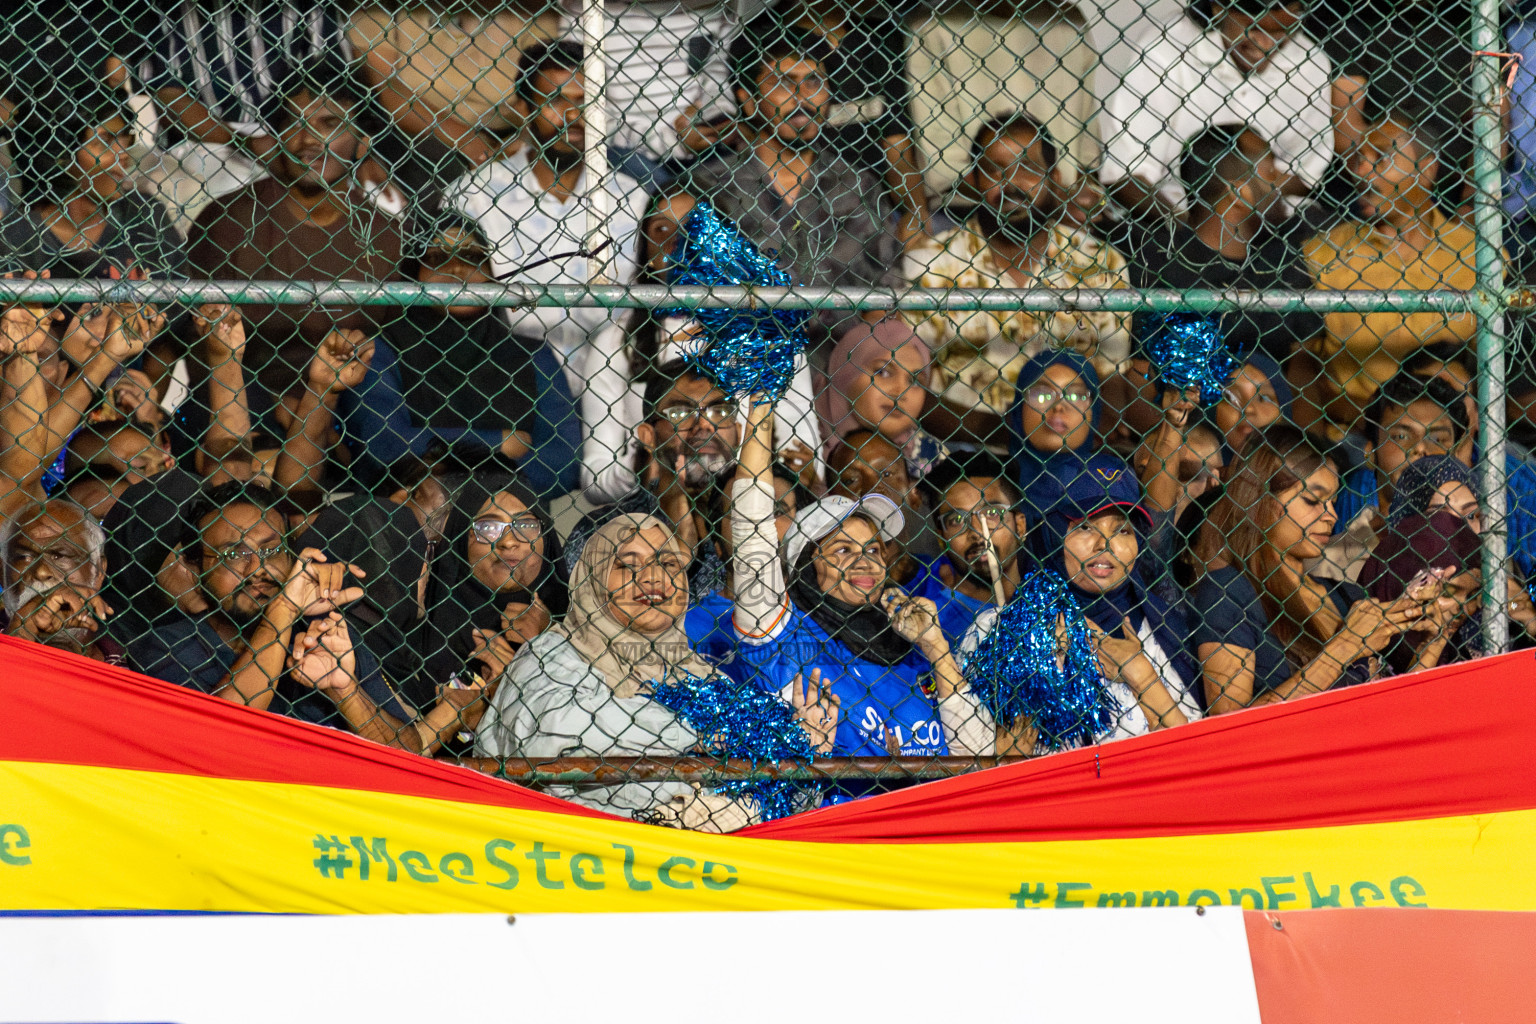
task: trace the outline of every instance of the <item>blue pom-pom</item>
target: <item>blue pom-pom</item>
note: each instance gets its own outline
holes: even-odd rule
[[[776,399],[783,397],[794,375],[796,358],[809,344],[805,326],[810,317],[809,311],[763,309],[729,309],[667,310],[665,314],[693,316],[702,325],[707,343],[692,360],[704,375],[726,393],[739,398],[761,393]],[[787,272],[779,268],[772,253],[763,253],[731,222],[723,218],[707,203],[699,202],[686,217],[669,265],[674,284],[714,286],[738,285],[789,286],[794,282]]]
[[[671,709],[692,728],[707,749],[723,759],[748,759],[754,762],[776,762],[782,760],[811,760],[818,755],[788,704],[750,684],[739,682],[717,672],[706,679],[689,673],[670,674],[665,680],[650,682],[653,698]],[[728,781],[711,787],[718,792],[757,800],[764,821],[783,817],[815,802],[800,782],[772,781]]]
[[[1082,611],[1065,580],[1053,572],[1037,569],[1022,580],[1012,601],[999,611],[993,627],[964,660],[963,670],[973,692],[998,723],[1011,726],[1024,717],[1032,721],[1045,745],[1055,749],[1090,741],[1114,724],[1117,705],[1107,690]]]
[[[1224,389],[1241,364],[1226,346],[1219,318],[1188,313],[1172,313],[1164,317],[1143,341],[1143,349],[1153,366],[1156,377],[1164,387],[1181,393],[1192,388],[1198,388],[1202,402],[1210,403],[1219,400]]]

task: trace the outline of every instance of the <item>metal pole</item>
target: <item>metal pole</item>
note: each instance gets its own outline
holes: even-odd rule
[[[887,289],[820,287],[775,288],[743,287],[572,285],[518,283],[466,285],[422,284],[413,282],[175,281],[116,282],[63,278],[47,280],[0,279],[0,302],[208,302],[355,305],[445,305],[455,301],[511,307],[696,308],[737,308],[752,305],[778,309],[887,310],[1173,311],[1217,312],[1232,310],[1280,312],[1434,312],[1452,316],[1474,314],[1478,293],[1449,290],[1419,291],[1277,291],[1078,289]]]
[[[769,779],[815,783],[873,779],[911,781],[947,778],[979,770],[1025,761],[1031,757],[831,757],[809,761],[758,762],[742,759],[720,760],[691,756],[612,757],[575,756],[542,760],[529,759],[461,758],[460,765],[522,784],[612,785],[640,781],[685,781],[709,784],[732,780]]]
[[[608,142],[610,129],[606,100],[607,74],[604,46],[607,31],[604,0],[584,0],[581,17],[581,27],[584,44],[583,72],[585,101],[584,106],[585,141],[584,168],[586,182],[587,228],[584,243],[589,248],[596,246],[607,234],[612,217],[614,202],[609,186]],[[588,260],[587,282],[592,285],[609,284],[603,269],[607,257],[612,255],[611,248],[601,257]]]
[[[1479,437],[1480,461],[1476,468],[1486,527],[1483,537],[1483,640],[1488,654],[1508,650],[1508,518],[1506,476],[1506,441],[1504,315],[1507,303],[1502,252],[1501,179],[1502,128],[1501,57],[1484,55],[1473,57],[1474,131],[1473,153],[1475,254],[1477,285],[1472,297],[1477,320]],[[1471,50],[1485,53],[1502,50],[1498,25],[1500,0],[1473,0]]]

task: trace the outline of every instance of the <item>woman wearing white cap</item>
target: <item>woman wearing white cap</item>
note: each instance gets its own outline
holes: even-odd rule
[[[731,498],[735,596],[734,616],[742,660],[759,686],[781,694],[805,686],[829,685],[842,707],[832,753],[847,756],[932,756],[992,749],[993,730],[981,728],[974,700],[938,624],[934,603],[889,588],[882,544],[898,537],[904,516],[888,498],[873,494],[857,499],[829,497],[800,510],[783,542],[782,563],[774,523],[770,465],[771,409],[765,402],[752,407]],[[924,682],[931,679],[934,700],[924,692]]]

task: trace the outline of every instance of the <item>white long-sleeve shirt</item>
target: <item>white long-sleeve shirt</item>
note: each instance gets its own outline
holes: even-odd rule
[[[560,201],[539,186],[525,149],[503,159],[482,165],[452,184],[444,195],[447,205],[477,222],[492,247],[492,272],[498,276],[559,253],[594,247],[600,240],[589,236],[587,192],[591,186],[585,170],[568,200]],[[543,264],[508,279],[513,283],[586,285],[600,269],[610,283],[630,284],[637,273],[639,230],[650,198],[631,177],[612,172],[606,185],[615,202],[604,235],[613,242],[595,261],[574,257]],[[513,328],[520,335],[545,339],[564,363],[574,394],[581,396],[584,386],[585,350],[593,336],[627,311],[596,308],[536,307],[511,311]]]
[[[1268,140],[1280,169],[1316,185],[1334,155],[1331,99],[1332,63],[1320,46],[1300,32],[1288,38],[1263,70],[1244,76],[1224,53],[1218,29],[1203,31],[1186,17],[1143,37],[1139,56],[1103,101],[1097,127],[1104,147],[1100,178],[1108,184],[1134,174],[1152,184],[1167,201],[1181,205],[1185,195],[1177,174],[1182,147],[1201,130],[1214,125],[1246,123]]]

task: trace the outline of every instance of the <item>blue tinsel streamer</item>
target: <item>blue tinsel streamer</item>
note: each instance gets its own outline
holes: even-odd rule
[[[663,313],[696,318],[704,329],[707,344],[691,361],[726,394],[742,398],[762,392],[777,400],[785,394],[794,375],[795,359],[809,342],[805,327],[811,315],[806,311],[762,309],[674,309]],[[669,265],[673,284],[721,286],[736,285],[790,286],[794,282],[789,274],[778,267],[772,252],[765,254],[743,236],[735,224],[721,217],[709,204],[700,201],[686,217]]]
[[[818,756],[790,707],[781,700],[748,683],[737,682],[719,672],[705,679],[689,673],[680,673],[650,684],[653,698],[671,709],[693,729],[707,749],[724,759],[748,759],[755,763],[785,760],[809,760]],[[793,781],[728,781],[711,787],[726,795],[750,797],[758,802],[765,822],[794,813],[805,801],[803,785]]]
[[[1153,366],[1156,377],[1164,387],[1181,393],[1192,388],[1198,388],[1203,403],[1218,401],[1224,389],[1241,364],[1226,346],[1219,319],[1190,313],[1172,313],[1165,316],[1143,341],[1143,350]]]
[[[1115,702],[1106,689],[1082,611],[1066,582],[1054,572],[1036,569],[1022,581],[1013,600],[1000,611],[993,628],[964,660],[964,674],[980,702],[1000,724],[1011,725],[1023,717],[1031,719],[1045,744],[1053,748],[1092,742],[1096,735],[1114,725]],[[1065,664],[1058,664],[1058,619],[1065,621]]]

